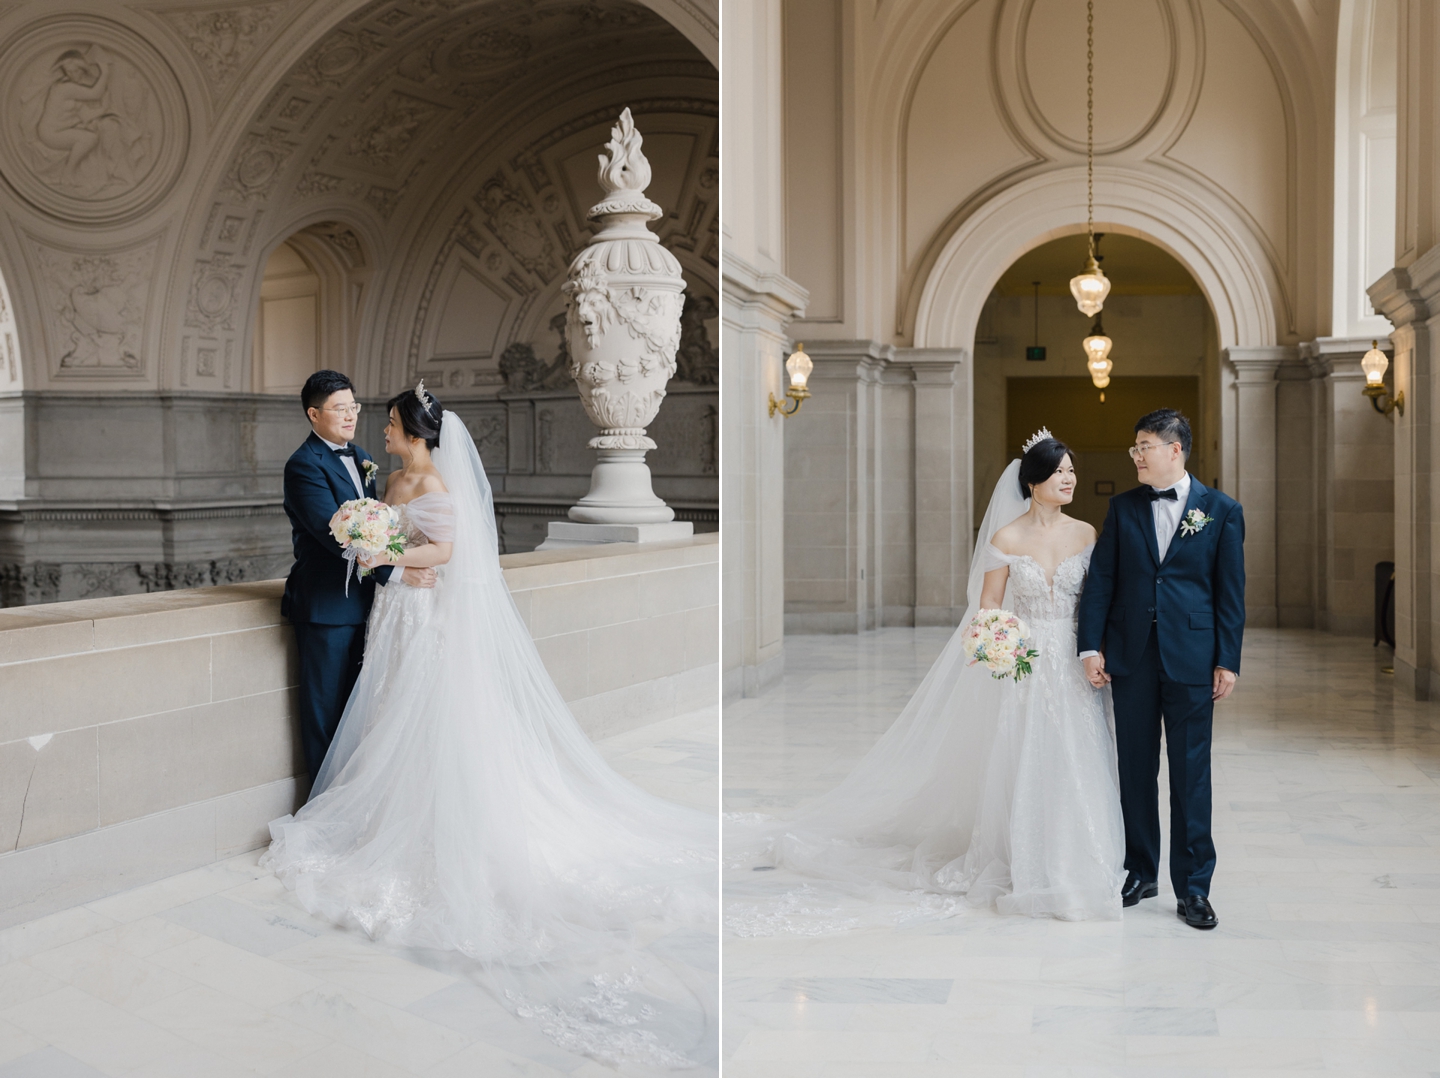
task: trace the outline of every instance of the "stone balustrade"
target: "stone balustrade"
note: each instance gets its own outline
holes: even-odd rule
[[[268,841],[267,822],[297,807],[307,786],[294,717],[295,660],[292,633],[278,610],[283,581],[264,582],[51,604],[0,611],[0,879],[0,928],[256,848]],[[587,733],[598,738],[716,703],[718,696],[718,535],[708,534],[677,542],[565,549],[503,556],[506,580],[548,668]]]

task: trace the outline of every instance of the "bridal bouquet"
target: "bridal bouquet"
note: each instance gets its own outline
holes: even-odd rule
[[[331,534],[341,546],[348,564],[345,585],[347,595],[350,572],[361,557],[381,555],[388,552],[397,556],[404,552],[406,541],[398,509],[374,499],[364,498],[344,502],[329,521]],[[361,568],[358,575],[363,577],[372,570]]]
[[[1013,678],[1017,683],[1033,672],[1031,663],[1040,653],[1028,644],[1028,628],[1016,615],[1003,609],[979,610],[966,627],[962,645],[965,652],[972,659],[968,665],[983,664],[989,669],[994,679]]]

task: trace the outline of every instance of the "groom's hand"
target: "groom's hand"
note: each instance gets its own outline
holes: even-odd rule
[[[407,585],[418,588],[431,588],[435,586],[436,580],[436,571],[432,568],[411,567],[404,567],[401,580]]]
[[[1100,688],[1111,682],[1111,677],[1105,670],[1105,661],[1102,653],[1087,657],[1083,661],[1086,678],[1095,688]]]
[[[1224,668],[1216,667],[1214,673],[1212,695],[1212,701],[1224,700],[1233,691],[1237,678],[1236,673]]]

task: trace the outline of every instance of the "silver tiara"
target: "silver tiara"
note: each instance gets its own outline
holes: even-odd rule
[[[1022,454],[1027,452],[1036,445],[1043,441],[1052,439],[1053,435],[1049,432],[1048,428],[1043,427],[1030,438],[1024,444],[1022,450]]]
[[[431,398],[426,394],[423,380],[420,380],[414,390],[415,395],[419,400],[423,407],[428,413],[431,403]]]

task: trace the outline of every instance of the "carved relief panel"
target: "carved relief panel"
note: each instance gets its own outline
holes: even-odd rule
[[[44,289],[45,334],[52,378],[146,378],[147,316],[160,241],[158,237],[124,249],[100,253],[62,249],[31,240],[34,276]]]
[[[0,71],[6,72],[0,87],[7,105],[0,123],[0,173],[15,192],[38,210],[58,219],[96,223],[125,221],[154,207],[171,188],[183,162],[188,142],[188,119],[178,80],[161,55],[139,36],[120,25],[85,15],[44,22],[15,38],[0,56]]]

